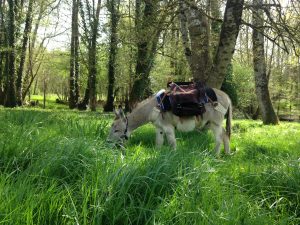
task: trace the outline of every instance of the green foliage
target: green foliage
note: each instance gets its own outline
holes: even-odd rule
[[[70,111],[45,111],[29,109],[8,110],[1,108],[0,116],[0,223],[5,224],[141,224],[293,224],[300,224],[300,182],[299,146],[300,125],[295,123],[283,123],[278,126],[262,126],[261,123],[249,121],[234,121],[231,147],[235,150],[235,155],[216,159],[212,153],[213,139],[210,133],[177,133],[178,148],[175,152],[166,146],[158,150],[154,146],[155,129],[147,125],[137,130],[128,144],[125,157],[121,157],[120,150],[114,148],[105,142],[111,117],[102,114]]]
[[[232,79],[234,86],[236,92],[238,96],[238,107],[241,108],[245,108],[252,105],[256,105],[257,104],[255,92],[254,79],[253,71],[252,67],[248,65],[240,64],[236,62],[236,63],[233,64],[233,70]]]
[[[231,99],[233,105],[236,106],[237,106],[238,102],[238,97],[236,89],[236,85],[233,81],[233,68],[232,64],[229,64],[227,69],[227,73],[224,80],[222,84],[221,90],[228,94]]]

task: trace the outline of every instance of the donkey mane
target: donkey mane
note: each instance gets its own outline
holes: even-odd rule
[[[150,100],[153,100],[153,96],[149,96],[148,98],[138,103],[133,109],[131,113],[133,114],[137,113],[142,110],[143,112],[145,109],[144,107],[148,105],[150,105],[149,108],[151,107],[151,104],[148,104],[152,101]]]

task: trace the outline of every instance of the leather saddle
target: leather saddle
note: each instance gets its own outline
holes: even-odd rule
[[[168,82],[169,91],[165,92],[160,92],[163,94],[157,95],[157,99],[159,106],[162,111],[172,111],[176,115],[180,117],[198,116],[202,116],[205,112],[205,108],[204,104],[210,102],[217,102],[217,97],[213,89],[206,87],[203,83],[197,82]]]

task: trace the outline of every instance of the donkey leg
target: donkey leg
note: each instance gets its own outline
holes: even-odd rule
[[[174,127],[169,126],[171,127],[166,127],[164,130],[165,133],[167,138],[168,142],[175,151],[176,149],[176,141]]]
[[[228,136],[224,128],[222,128],[223,134],[223,138],[225,153],[229,155],[230,155],[230,141]]]
[[[163,145],[164,139],[164,133],[162,129],[160,128],[156,128],[156,145],[157,147],[161,147]]]
[[[214,124],[210,124],[212,125],[210,126],[214,134],[215,138],[215,152],[217,156],[220,154],[220,148],[223,141],[223,130],[222,126]]]

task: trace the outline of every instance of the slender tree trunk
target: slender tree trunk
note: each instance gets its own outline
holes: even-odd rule
[[[185,6],[184,0],[180,0],[179,3],[179,12],[180,28],[182,39],[183,44],[184,48],[185,55],[190,66],[191,68],[192,62],[192,53],[190,45],[190,41],[188,32],[187,23],[187,17],[185,13],[186,9],[186,4]]]
[[[90,78],[88,75],[87,85],[85,91],[84,96],[81,102],[79,102],[77,106],[79,110],[86,110],[89,103],[90,89],[89,85],[90,83]]]
[[[71,41],[70,62],[70,68],[69,99],[69,107],[70,109],[74,109],[77,105],[79,96],[78,78],[79,68],[79,54],[78,50],[79,46],[79,41],[78,20],[78,9],[79,5],[77,0],[73,0],[72,13],[72,28]]]
[[[17,72],[16,88],[17,96],[17,103],[18,105],[22,105],[22,95],[23,77],[23,73],[26,55],[28,41],[31,30],[32,18],[32,12],[34,0],[29,0],[29,3],[25,21],[25,26],[23,36],[21,52],[19,68]]]
[[[46,106],[46,95],[47,87],[46,78],[44,74],[43,85],[43,107],[45,110]]]
[[[4,68],[3,70],[5,63],[5,52],[1,50],[2,49],[5,47],[5,42],[6,42],[5,38],[6,35],[4,19],[4,5],[5,1],[4,0],[0,0],[0,101],[0,105],[3,105],[4,101],[4,95],[3,84],[4,78]]]
[[[104,111],[109,112],[109,111],[113,111],[114,100],[115,76],[115,72],[117,49],[118,40],[117,39],[117,29],[119,18],[119,12],[118,10],[120,2],[119,0],[110,0],[108,3],[109,10],[111,15],[110,38],[110,49],[109,53],[108,70],[108,84],[107,97],[107,101],[104,107]]]
[[[131,109],[140,101],[151,94],[151,89],[149,75],[152,68],[157,46],[158,40],[161,30],[160,28],[154,28],[150,25],[156,21],[157,21],[158,5],[157,1],[144,0],[145,4],[142,17],[136,25],[139,40],[137,46],[137,59],[136,66],[135,75],[131,91],[130,92],[130,98],[129,100]],[[145,37],[145,33],[147,33],[148,37]]]
[[[40,6],[39,14],[34,26],[34,29],[31,36],[31,40],[30,40],[28,49],[29,49],[28,55],[28,59],[26,72],[24,77],[23,86],[24,86],[22,96],[22,100],[23,102],[35,78],[35,76],[33,76],[33,67],[35,66],[36,60],[39,54],[37,54],[34,56],[36,40],[39,25],[42,19],[44,10],[44,6],[43,1]]]
[[[6,61],[7,67],[7,76],[5,88],[5,99],[4,106],[9,107],[15,107],[17,104],[16,100],[15,83],[15,2],[12,0],[8,0],[9,9],[8,10],[8,25],[7,29],[8,49],[9,47]]]
[[[208,86],[213,87],[220,88],[225,78],[228,66],[231,62],[232,57],[234,52],[237,39],[240,28],[244,2],[244,0],[227,0],[220,36],[219,42],[215,56],[213,62],[213,66],[211,70],[210,76],[208,78],[207,82],[206,82]]]
[[[33,95],[37,95],[37,91],[38,81],[38,77],[35,81],[34,89],[33,94]]]
[[[88,13],[89,29],[86,21],[82,3],[80,3],[81,11],[80,9],[82,20],[83,18],[85,41],[87,45],[88,53],[88,79],[83,100],[78,104],[78,109],[85,110],[87,105],[89,104],[92,111],[96,111],[97,95],[96,91],[97,59],[97,53],[96,49],[97,45],[98,29],[100,12],[101,4],[101,0],[98,0],[96,6],[96,11],[92,11],[92,15]],[[89,9],[90,9],[89,2],[86,2]],[[95,4],[95,2],[92,3]]]
[[[101,0],[98,0],[97,5],[96,13],[94,19],[92,26],[92,32],[91,47],[89,57],[89,68],[90,66],[89,75],[90,78],[89,83],[90,89],[89,91],[90,107],[92,111],[96,111],[97,95],[96,88],[97,62],[97,53],[96,49],[97,45],[98,29],[100,12],[101,4]]]
[[[245,33],[246,37],[245,35],[246,41],[245,39],[246,43],[246,56],[248,66],[251,60],[250,51],[251,51],[251,47],[249,47],[249,42],[252,42],[248,40],[250,39],[249,36],[251,36],[249,29],[248,25],[247,27],[246,25],[246,31],[245,29],[246,35]],[[248,23],[250,19],[248,18],[250,17],[248,12],[246,15],[246,20]]]
[[[181,35],[182,42],[184,49],[185,58],[187,59],[188,64],[190,68],[191,71],[192,69],[192,50],[190,45],[189,30],[188,32],[187,21],[187,17],[185,12],[186,10],[186,5],[185,5],[183,0],[180,0],[179,3],[179,31]],[[181,75],[182,68],[178,68],[181,70],[177,71],[179,76]],[[193,72],[192,75],[194,78]],[[183,79],[185,78],[180,78]]]
[[[263,28],[262,28],[264,24],[262,7],[263,1],[261,0],[253,0],[253,5],[261,5],[253,15],[253,27],[261,27],[261,30],[253,29],[253,35],[252,39],[253,43],[253,60],[255,80],[256,93],[264,124],[278,124],[278,119],[275,113],[270,97],[268,86],[268,80],[266,72],[266,65],[265,58],[264,43]]]
[[[208,73],[211,65],[211,59],[209,51],[210,44],[209,33],[209,26],[207,18],[202,10],[197,7],[195,1],[191,1],[187,6],[186,0],[180,0],[179,2],[180,10],[181,28],[184,46],[185,46],[185,52],[194,80],[199,81],[206,81],[208,77]],[[187,29],[189,33],[189,39],[188,41],[188,36]],[[190,41],[190,49],[188,42]]]
[[[96,47],[95,45],[96,39],[94,43],[91,47],[89,57],[89,92],[88,90],[89,96],[89,102],[90,108],[92,111],[96,111],[96,100],[97,102],[96,95],[96,77],[97,73],[96,62]]]
[[[144,93],[145,95],[145,91],[150,84],[147,72],[148,63],[147,59],[148,47],[148,42],[144,42],[139,44],[138,45],[137,62],[136,67],[135,78],[130,96],[130,102],[131,108],[133,108],[135,104],[145,98]]]

